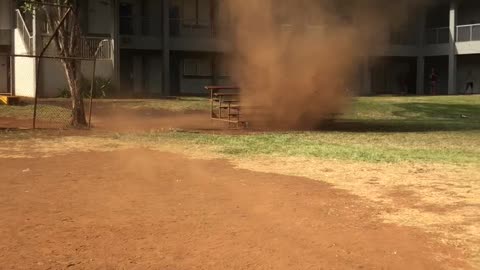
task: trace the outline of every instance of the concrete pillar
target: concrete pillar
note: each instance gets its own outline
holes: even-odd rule
[[[417,72],[416,77],[416,95],[423,95],[425,92],[425,59],[424,54],[425,56],[424,48],[425,44],[426,22],[426,11],[425,9],[420,12],[418,17],[417,34],[417,50],[418,52],[416,68]]]
[[[456,84],[457,66],[456,59],[457,61],[456,50],[456,37],[457,15],[457,1],[453,0],[450,5],[449,27],[450,31],[449,54],[449,64],[448,73],[449,71],[448,80],[448,94],[451,95],[456,94]]]
[[[162,40],[162,68],[163,72],[162,73],[163,88],[162,95],[171,95],[170,78],[170,50],[169,46],[170,32],[170,25],[169,14],[170,0],[162,0],[162,18],[163,24],[162,22],[163,27]]]
[[[120,64],[121,66],[120,59],[119,26],[120,22],[119,21],[119,0],[111,0],[110,5],[111,3],[111,18],[113,18],[113,22],[111,26],[111,36],[112,40],[111,49],[111,59],[113,67],[113,76],[112,81],[115,89],[120,90]]]
[[[416,94],[419,95],[423,95],[425,92],[424,87],[425,89],[425,57],[423,56],[418,56],[417,59],[417,71],[416,90]]]

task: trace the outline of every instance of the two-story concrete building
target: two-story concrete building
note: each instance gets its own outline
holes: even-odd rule
[[[116,96],[156,96],[202,94],[204,85],[229,83],[229,75],[226,66],[231,49],[226,41],[220,39],[220,31],[228,27],[229,16],[221,11],[223,0],[85,0],[80,3],[85,44],[104,43],[100,56],[97,76],[111,78],[118,88]],[[480,2],[473,0],[438,0],[429,9],[409,18],[403,30],[390,33],[390,46],[378,50],[372,49],[359,69],[359,79],[355,90],[362,94],[396,94],[407,90],[411,94],[429,94],[429,75],[433,68],[439,76],[438,94],[453,94],[462,93],[468,80],[473,76],[475,83],[475,91],[479,93],[480,75]],[[0,53],[33,54],[38,52],[49,33],[40,16],[32,17],[18,11],[17,1],[0,0]],[[32,59],[0,57],[0,92],[11,90],[17,95],[32,96],[36,69]],[[40,95],[55,97],[65,85],[64,75],[58,60],[44,60],[40,76]],[[88,79],[92,64],[86,61],[81,67]],[[91,50],[85,49],[85,57],[91,56]]]
[[[420,15],[413,18],[407,18],[411,23],[401,32],[391,33],[390,45],[387,50],[371,52],[364,78],[364,93],[371,94],[394,94],[402,91],[402,84],[406,83],[410,94],[430,94],[429,79],[433,68],[438,76],[438,94],[459,94],[464,92],[466,83],[473,78],[476,83],[474,90],[478,93],[480,80],[480,2],[473,0],[436,0],[428,10],[423,10]]]

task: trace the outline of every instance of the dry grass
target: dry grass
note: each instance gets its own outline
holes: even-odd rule
[[[439,164],[416,164],[412,163],[392,164],[377,164],[353,162],[326,161],[321,159],[287,157],[279,158],[265,157],[259,157],[254,159],[241,159],[235,161],[237,167],[262,172],[267,172],[306,177],[331,184],[335,187],[348,191],[370,201],[377,210],[379,215],[385,222],[408,226],[419,227],[436,235],[440,241],[449,243],[463,249],[472,259],[474,265],[480,268],[480,169],[476,166],[463,166]]]

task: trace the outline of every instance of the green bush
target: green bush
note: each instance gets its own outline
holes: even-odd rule
[[[95,90],[93,94],[93,98],[105,98],[112,94],[114,90],[112,84],[111,79],[108,79],[100,77],[95,77]],[[85,78],[82,78],[81,85],[83,96],[85,98],[90,98],[91,86],[91,81]],[[69,88],[65,87],[66,88],[59,89],[59,93],[57,97],[62,98],[70,98],[71,94]]]

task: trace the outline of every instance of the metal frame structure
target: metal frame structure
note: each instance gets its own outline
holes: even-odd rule
[[[93,97],[95,90],[95,81],[96,67],[97,57],[99,52],[102,47],[105,40],[101,40],[97,46],[93,58],[75,57],[47,56],[45,54],[54,39],[58,34],[60,27],[62,27],[64,23],[73,10],[73,7],[68,5],[63,5],[51,3],[33,2],[33,4],[38,5],[42,5],[58,7],[67,8],[67,10],[61,19],[59,23],[48,40],[46,44],[38,55],[30,55],[10,54],[2,55],[10,57],[13,61],[15,57],[36,58],[36,79],[34,93],[34,104],[33,117],[32,128],[36,130],[37,114],[38,98],[41,64],[41,59],[73,60],[84,61],[89,61],[93,62],[93,68],[91,82],[90,95],[90,99],[89,103],[90,105],[88,117],[88,128],[91,128],[91,119],[92,113]]]

